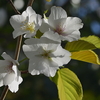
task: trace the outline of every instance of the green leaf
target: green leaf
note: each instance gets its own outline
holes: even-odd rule
[[[38,30],[36,34],[36,38],[39,38],[44,34],[42,33]]]
[[[58,92],[60,100],[82,100],[83,94],[82,87],[80,82],[78,78],[75,74],[76,73],[74,73],[70,70],[67,68],[61,68],[63,69],[59,69],[56,74],[55,77],[51,78],[52,81],[55,82],[56,86],[57,84]]]
[[[96,36],[92,35],[93,36],[83,37],[79,39],[82,40],[83,40],[93,44],[94,45],[98,48],[100,48],[100,38]]]
[[[95,49],[100,48],[100,38],[96,36],[87,36],[89,37],[85,37],[79,38],[81,39],[77,41],[69,42],[66,44],[65,49],[71,51],[69,52],[74,52],[84,50],[91,50]]]
[[[74,52],[70,53],[72,54],[71,57],[73,59],[82,61],[96,64],[100,65],[100,62],[97,54],[91,50],[85,50],[87,51],[82,51]]]
[[[68,42],[65,47],[65,49],[71,52],[79,51],[84,50],[96,49],[96,46],[91,43],[88,42],[83,40],[77,40],[79,41]]]

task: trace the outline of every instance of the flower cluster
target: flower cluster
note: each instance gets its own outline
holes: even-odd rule
[[[76,17],[67,17],[67,14],[65,10],[60,7],[53,6],[51,9],[51,13],[50,13],[49,17],[46,17],[45,14],[43,19],[42,20],[42,16],[38,14],[29,6],[21,15],[14,15],[10,18],[10,22],[12,26],[14,29],[13,34],[13,38],[15,38],[19,36],[24,34],[24,38],[26,38],[25,43],[23,46],[23,50],[26,56],[29,60],[29,64],[28,71],[31,75],[36,75],[43,74],[48,77],[54,77],[56,73],[57,69],[65,64],[69,64],[68,63],[71,59],[71,53],[68,51],[62,48],[61,43],[61,41],[69,41],[69,42],[77,40],[80,38],[80,34],[79,29],[83,27],[83,23],[82,23],[81,19],[80,19]],[[21,73],[17,68],[17,65],[19,65],[18,61],[14,60],[8,55],[5,53],[3,53],[2,56],[5,60],[0,60],[1,65],[0,74],[0,86],[7,85],[12,92],[16,92],[18,89],[18,85],[22,82]],[[36,34],[39,29],[43,34],[40,38],[36,38]]]

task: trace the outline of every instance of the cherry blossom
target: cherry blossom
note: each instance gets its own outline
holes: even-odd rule
[[[21,83],[23,79],[21,78],[21,74],[19,70],[17,68],[18,63],[19,65],[18,61],[17,61],[13,59],[7,54],[4,52],[1,56],[6,60],[0,60],[0,87],[4,85],[6,86],[7,84],[9,89],[11,92],[17,92],[19,88],[19,84]]]
[[[83,27],[83,24],[80,18],[76,17],[67,17],[67,13],[66,12],[63,8],[54,6],[51,8],[51,12],[49,16],[50,17],[46,17],[44,14],[44,20],[43,18],[42,24],[40,28],[40,31],[44,33],[45,32],[50,30],[54,32],[55,33],[59,33],[56,35],[59,35],[61,41],[62,39],[63,41],[66,40],[70,42],[73,41],[78,40],[80,38],[80,34],[79,29]]]
[[[31,8],[33,7],[28,6],[30,7],[27,7],[26,11],[25,11],[20,15],[15,15],[11,16],[10,21],[11,24],[14,29],[13,34],[13,38],[15,38],[19,36],[20,35],[26,34],[23,36],[26,38],[30,38],[34,36],[35,36],[36,32],[39,28],[42,22],[41,15],[35,13],[35,11]]]
[[[25,40],[25,45],[23,45],[23,50],[25,54],[29,59],[29,70],[28,68],[29,73],[33,74],[31,75],[35,75],[44,74],[46,76],[51,77],[55,76],[55,74],[57,70],[57,68],[58,70],[60,66],[64,66],[63,65],[68,63],[69,62],[71,58],[70,59],[71,54],[70,52],[64,49],[60,46],[60,42],[59,41],[55,41],[51,40],[46,37],[41,37],[40,39],[34,38],[29,39]],[[57,39],[56,36],[55,39]]]

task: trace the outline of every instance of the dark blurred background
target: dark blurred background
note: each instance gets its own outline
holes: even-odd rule
[[[81,32],[81,36],[84,36],[95,35],[99,37],[100,37],[100,0],[51,0],[51,2],[47,2],[44,0],[35,0],[32,7],[38,13],[42,15],[43,15],[43,12],[48,9],[49,10],[54,5],[63,7],[66,11],[69,17],[70,16],[75,16],[81,18],[84,24],[84,27],[80,30]],[[56,85],[52,82],[48,78],[43,75],[36,76],[32,76],[29,74],[25,74],[23,75],[22,76],[24,81],[21,83],[19,91],[16,93],[11,93],[9,90],[8,96],[7,94],[6,100],[49,100],[59,100],[58,98]],[[78,76],[81,82],[83,87],[84,95],[83,100],[100,100],[100,66],[98,65],[88,63],[74,60],[70,60],[72,61],[66,66],[74,72],[75,72],[77,76]],[[15,14],[14,10],[12,8],[7,1],[8,0],[0,0],[0,56],[4,51],[6,52],[14,58],[15,49],[16,47],[16,43],[17,39],[13,39],[12,34],[13,29],[10,24],[9,21],[10,17]],[[15,7],[21,12],[22,12],[26,9],[28,1],[29,0],[13,0]],[[26,62],[21,63],[19,67],[19,69],[24,70],[26,70],[28,65],[28,61],[24,61]],[[25,57],[22,50],[21,51],[19,61],[25,58]],[[100,50],[95,50],[98,55],[100,56]],[[0,94],[1,94],[4,87],[0,87]]]

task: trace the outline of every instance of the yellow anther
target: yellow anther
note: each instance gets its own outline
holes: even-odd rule
[[[21,29],[26,31],[30,31],[31,33],[35,31],[35,27],[34,23],[29,23],[23,22],[24,25],[21,27]]]

